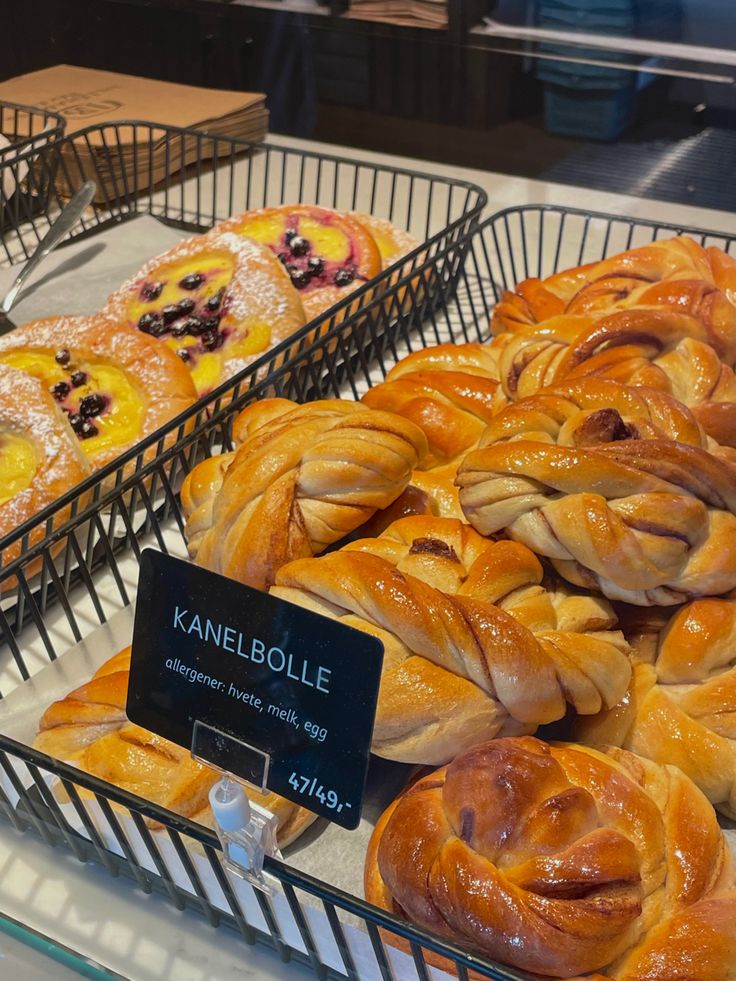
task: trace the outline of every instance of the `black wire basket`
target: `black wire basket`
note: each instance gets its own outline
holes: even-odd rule
[[[0,608],[0,627],[5,642],[3,672],[13,691],[0,705],[0,811],[18,830],[33,832],[50,845],[69,849],[81,861],[102,864],[111,874],[131,876],[144,892],[161,891],[179,908],[191,907],[215,926],[228,924],[248,943],[263,942],[289,958],[311,965],[319,977],[429,980],[430,965],[444,957],[447,969],[465,981],[471,971],[490,979],[521,979],[524,975],[472,955],[298,869],[294,862],[267,860],[266,868],[280,884],[273,897],[246,887],[222,866],[217,837],[209,830],[35,750],[8,732],[6,709],[22,695],[36,720],[46,706],[33,687],[46,669],[81,640],[125,613],[134,601],[140,552],[147,544],[175,555],[185,555],[184,523],[176,488],[200,454],[231,448],[231,420],[243,406],[262,396],[280,396],[301,401],[321,397],[357,397],[378,381],[405,353],[440,342],[485,341],[489,334],[489,314],[502,291],[527,276],[542,276],[683,231],[702,243],[733,250],[735,239],[717,233],[551,207],[533,206],[503,211],[483,223],[471,236],[462,264],[452,243],[400,279],[393,310],[380,295],[369,298],[358,316],[331,324],[321,338],[308,342],[287,364],[273,356],[267,375],[254,366],[226,391],[213,394],[205,411],[194,408],[109,467],[106,478],[96,478],[15,533],[24,550],[0,571],[0,589],[15,581],[16,603]],[[439,269],[436,297],[428,303],[424,278]],[[319,849],[319,837],[307,847]]]
[[[53,144],[63,136],[66,122],[60,114],[46,110],[0,100],[0,136],[4,138],[0,147],[0,235],[24,216],[35,214],[40,204],[40,188],[37,184],[31,164],[35,152]]]

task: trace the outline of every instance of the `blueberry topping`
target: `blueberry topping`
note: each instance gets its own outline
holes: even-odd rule
[[[186,276],[179,282],[179,286],[183,289],[188,290],[195,290],[203,283],[205,279],[204,275],[197,273],[191,273]]]
[[[295,269],[290,274],[291,281],[295,288],[302,289],[308,285],[310,277],[308,273],[304,270]]]
[[[205,350],[209,351],[213,351],[219,347],[223,340],[223,336],[216,330],[209,330],[201,337],[201,342]]]
[[[78,430],[75,430],[80,439],[87,439],[97,435],[98,431],[97,427],[87,419],[84,419]]]
[[[310,244],[308,240],[302,236],[296,235],[291,239],[289,243],[292,254],[296,256],[301,256],[306,255],[310,248]]]
[[[177,353],[181,360],[186,363],[190,360],[190,354],[187,348],[181,348],[183,349],[178,349],[176,353]]]
[[[69,364],[71,357],[69,350],[63,349],[58,351],[55,355],[55,361],[61,366],[65,367]]]
[[[285,230],[285,240],[287,244],[290,244],[293,239],[298,236],[298,232],[295,228],[290,228]]]
[[[223,300],[226,288],[222,287],[212,296],[206,301],[205,306],[208,311],[215,311],[219,309]]]
[[[181,337],[187,333],[187,320],[180,320],[173,324],[171,328],[171,334],[176,337]]]
[[[160,336],[166,332],[166,326],[162,318],[159,314],[150,312],[142,315],[138,322],[138,326],[141,331],[156,337]]]
[[[107,406],[107,398],[103,395],[99,393],[91,393],[81,399],[79,410],[82,417],[86,419],[94,417],[104,411]]]
[[[188,315],[195,309],[195,301],[188,297],[186,297],[178,302],[177,306],[179,315]]]
[[[178,304],[170,304],[163,307],[161,311],[161,315],[163,319],[164,324],[170,324],[184,313],[189,311],[180,311]]]
[[[312,256],[308,260],[307,269],[310,275],[315,276],[321,275],[324,269],[324,265],[322,259],[317,256]]]
[[[197,336],[203,333],[207,328],[201,317],[192,316],[183,321],[182,325],[184,334],[186,333]]]
[[[339,269],[334,276],[334,283],[338,286],[346,286],[352,283],[355,277],[354,271],[346,269]]]
[[[51,393],[56,400],[61,401],[67,397],[70,391],[70,387],[69,384],[63,381],[59,381],[51,387]]]
[[[81,370],[77,370],[72,373],[70,377],[72,386],[76,388],[81,386],[86,383],[88,378],[87,373]]]
[[[150,283],[146,282],[142,287],[140,295],[143,300],[148,301],[152,301],[158,298],[163,290],[164,284],[160,282],[156,283]]]
[[[84,420],[82,418],[78,413],[70,413],[68,416],[68,420],[74,431],[78,432]]]
[[[220,316],[216,315],[209,318],[204,319],[204,326],[206,330],[218,330],[219,326]]]
[[[288,254],[284,252],[279,252],[277,257],[283,264],[288,266],[290,258]]]

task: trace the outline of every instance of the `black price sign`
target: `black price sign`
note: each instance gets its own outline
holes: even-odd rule
[[[259,785],[258,752],[239,751],[237,740],[270,756],[266,782],[269,789],[352,830],[359,822],[383,657],[382,644],[374,637],[181,560],[147,548],[142,554],[135,620],[127,711],[130,720],[189,750],[195,729],[223,733],[223,738],[206,738],[206,753],[195,747],[196,756]]]

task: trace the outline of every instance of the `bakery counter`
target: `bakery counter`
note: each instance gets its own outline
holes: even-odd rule
[[[177,911],[163,895],[145,894],[126,878],[113,878],[99,866],[83,866],[67,851],[51,848],[30,834],[20,835],[2,821],[0,831],[0,911],[12,921],[26,925],[36,938],[24,959],[23,940],[14,935],[12,956],[20,966],[17,977],[73,976],[130,978],[135,981],[212,981],[236,977],[289,979],[306,978],[314,975],[300,964],[283,963],[275,952],[263,947],[248,948],[230,929],[213,930],[202,917],[189,910]],[[728,232],[733,224],[731,214],[683,207],[473,170],[441,166],[418,161],[275,137],[274,144],[339,154],[347,158],[414,168],[468,181],[484,188],[489,196],[488,213],[523,204],[544,204],[578,208]],[[4,951],[4,940],[0,933],[0,952]],[[312,875],[319,875],[319,868],[308,869]]]

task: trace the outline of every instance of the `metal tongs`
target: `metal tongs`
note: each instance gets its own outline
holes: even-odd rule
[[[91,203],[96,191],[95,181],[86,181],[64,207],[18,275],[0,303],[0,336],[14,330],[16,325],[8,315],[13,305],[21,292],[26,281],[45,257],[50,254],[76,224],[85,208]]]

